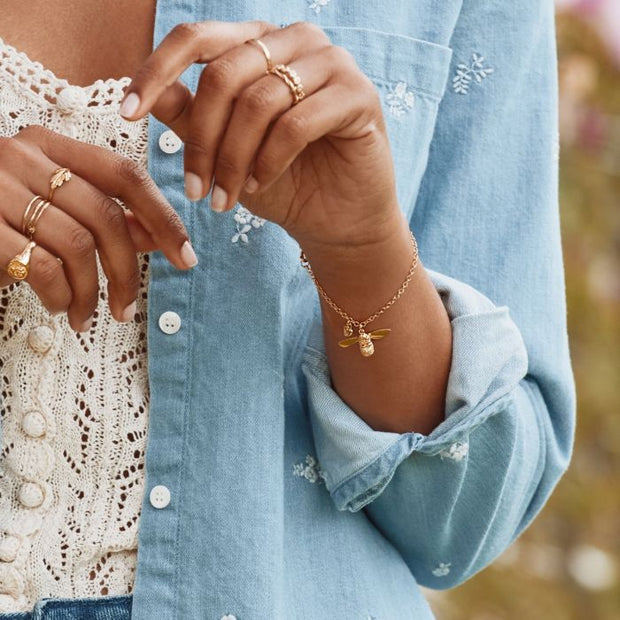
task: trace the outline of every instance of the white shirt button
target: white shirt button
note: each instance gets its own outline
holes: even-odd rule
[[[161,330],[166,334],[174,334],[178,332],[180,328],[181,324],[181,319],[179,315],[175,312],[171,311],[167,311],[160,315],[158,323]]]
[[[44,435],[46,431],[46,421],[42,414],[38,411],[31,411],[26,413],[22,419],[22,428],[25,434],[34,438],[38,438]]]
[[[151,489],[149,497],[150,502],[153,507],[160,509],[164,508],[169,505],[170,499],[170,491],[166,486],[162,485],[156,485]]]
[[[36,508],[42,504],[44,499],[44,492],[42,488],[38,483],[32,482],[25,482],[19,487],[18,498],[22,505],[28,508]]]
[[[223,616],[222,616],[221,620],[237,620],[235,616],[231,614],[227,614]]]
[[[167,154],[173,154],[179,151],[182,145],[182,141],[179,137],[174,131],[170,130],[166,130],[160,135],[159,140],[159,146],[162,151]]]

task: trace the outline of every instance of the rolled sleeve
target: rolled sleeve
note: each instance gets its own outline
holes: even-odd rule
[[[442,300],[452,324],[453,352],[445,403],[445,419],[428,435],[416,432],[397,433],[374,430],[342,400],[332,386],[320,319],[315,320],[310,332],[302,364],[308,388],[308,405],[318,458],[321,464],[326,486],[339,510],[357,511],[375,499],[390,481],[397,467],[415,451],[431,455],[458,450],[460,445],[466,444],[469,433],[491,416],[507,408],[512,392],[527,372],[528,362],[527,352],[519,330],[511,318],[508,306],[496,306],[484,295],[465,283],[427,268],[428,274]]]

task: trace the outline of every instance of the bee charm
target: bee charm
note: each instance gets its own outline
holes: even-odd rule
[[[372,341],[374,339],[379,339],[388,335],[391,330],[390,328],[384,328],[375,330],[369,333],[360,330],[359,335],[344,339],[338,342],[339,346],[345,348],[357,343],[359,343],[360,352],[363,357],[368,357],[374,354],[374,345]]]

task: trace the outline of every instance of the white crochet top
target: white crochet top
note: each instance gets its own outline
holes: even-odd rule
[[[100,297],[91,331],[79,335],[70,328],[65,314],[51,316],[26,282],[16,282],[0,290],[0,360],[2,453],[0,459],[0,612],[29,611],[39,597],[78,597],[126,594],[132,591],[137,549],[137,534],[144,483],[144,461],[148,416],[148,387],[146,345],[146,295],[148,275],[148,256],[139,254],[142,280],[135,321],[122,325],[112,318],[107,305],[106,282],[99,263]],[[0,39],[0,136],[12,136],[25,126],[38,124],[89,143],[100,145],[146,165],[147,117],[135,123],[123,120],[117,110],[129,78],[100,80],[87,87],[72,86]]]

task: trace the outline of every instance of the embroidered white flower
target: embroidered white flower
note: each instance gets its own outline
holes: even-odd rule
[[[450,569],[451,563],[445,563],[441,562],[436,568],[432,570],[432,574],[437,577],[442,577],[447,575],[450,573]]]
[[[484,57],[476,53],[472,53],[472,59],[469,64],[461,63],[457,65],[455,76],[453,77],[452,84],[453,90],[459,94],[468,94],[470,85],[474,79],[478,84],[489,75],[494,72],[493,68],[484,66],[485,61]]]
[[[454,442],[447,448],[441,451],[439,454],[442,460],[446,457],[455,461],[461,461],[468,453],[468,449],[469,447],[467,442]]]
[[[315,458],[308,454],[305,459],[305,466],[303,462],[294,464],[293,467],[293,471],[294,475],[306,478],[309,482],[314,483],[316,482],[321,483],[325,477],[319,464]]]
[[[390,112],[394,117],[399,118],[412,109],[415,101],[415,95],[413,91],[408,90],[407,83],[403,81],[399,81],[395,86],[391,86],[390,89],[385,98]]]
[[[231,241],[233,243],[237,243],[239,239],[244,243],[248,243],[248,232],[253,228],[259,228],[263,226],[266,220],[253,214],[246,208],[240,205],[239,205],[233,217],[236,227],[237,232],[232,236]]]
[[[319,14],[323,8],[327,6],[331,0],[308,0],[309,4],[309,8],[315,12],[317,14]]]

